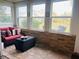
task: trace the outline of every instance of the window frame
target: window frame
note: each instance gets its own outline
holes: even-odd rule
[[[32,19],[35,18],[44,18],[44,25],[43,30],[38,29],[34,29],[32,28],[32,24],[31,22],[30,27],[31,30],[40,31],[45,31],[44,26],[45,28],[45,8],[44,11],[44,16],[33,16],[32,12],[33,14],[33,6],[35,5],[32,5],[31,8],[32,9],[31,13],[31,17],[30,17],[32,23],[32,21]],[[41,4],[45,4],[44,6],[46,9],[46,4],[44,3]],[[42,5],[40,4],[34,4],[37,5]]]
[[[6,15],[10,15],[10,17],[11,23],[9,24],[10,26],[7,25],[8,26],[3,26],[6,27],[13,27],[13,21],[12,16],[13,18],[12,13],[12,4],[5,2],[7,3],[2,3],[0,4],[3,8],[4,7],[8,8],[6,7],[10,8],[10,12],[9,10],[10,14],[6,14]],[[6,22],[5,24],[6,25]],[[7,22],[7,24],[8,24],[8,23]]]
[[[72,15],[70,16],[52,16],[53,9],[52,11],[53,7],[53,3],[55,2],[51,2],[51,8],[52,6],[50,13],[51,17],[50,15],[51,19],[50,23],[51,25],[49,29],[49,32],[55,32],[53,31],[61,33],[60,31],[53,30],[52,27],[52,19],[59,18],[71,18],[72,21]],[[64,33],[71,33],[71,31],[69,32],[61,32]],[[72,10],[71,13],[73,10],[73,3],[72,6]],[[59,2],[63,2],[61,1],[56,1]],[[71,28],[71,23],[70,26]],[[70,28],[70,30],[71,30],[71,29]]]
[[[26,27],[24,28],[19,26],[19,20],[21,18],[26,18],[26,22],[27,22],[27,15],[25,16],[19,16],[20,12],[19,14],[19,8],[22,7],[26,7],[26,15],[27,13],[27,5],[23,5],[21,6],[17,6],[17,9],[16,9],[18,17],[17,15],[17,22],[18,22],[17,26],[21,28],[22,29],[27,29],[27,23],[26,23]]]

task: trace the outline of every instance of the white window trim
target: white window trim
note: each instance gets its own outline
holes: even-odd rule
[[[72,18],[72,16],[53,16],[50,18]]]

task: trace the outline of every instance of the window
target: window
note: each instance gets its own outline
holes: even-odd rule
[[[40,31],[39,30],[41,31],[44,30],[44,25],[45,13],[45,4],[40,4],[38,5],[33,5],[32,8],[32,17],[31,21],[32,19],[31,25],[31,29],[36,30]]]
[[[13,22],[11,18],[11,7],[9,6],[1,6],[0,4],[0,27],[6,27],[13,26]]]
[[[52,16],[71,16],[72,14],[72,4],[71,0],[67,1],[69,0],[65,1],[55,2],[54,1],[53,6]]]
[[[45,15],[45,4],[40,4],[38,5],[33,5],[32,8],[33,11],[32,14],[33,17],[44,17]]]
[[[52,22],[51,29],[57,31],[61,32],[65,32],[69,33],[70,31],[70,26],[72,14],[72,1],[70,0],[66,0],[68,1],[63,1],[53,2],[52,5]]]
[[[25,28],[23,29],[27,28],[26,24],[27,26],[27,7],[25,6],[21,6],[23,7],[18,7],[18,16],[19,22],[18,20],[19,23],[19,27],[21,28]]]

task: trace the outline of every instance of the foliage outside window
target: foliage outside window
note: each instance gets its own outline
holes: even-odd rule
[[[37,30],[40,31],[44,29],[44,18],[32,18],[32,26],[31,26],[33,30]]]
[[[72,1],[70,0],[66,0],[68,1],[63,1],[53,2],[52,5],[52,22],[51,29],[57,31],[61,32],[65,32],[69,33],[70,31],[70,26],[72,13]]]

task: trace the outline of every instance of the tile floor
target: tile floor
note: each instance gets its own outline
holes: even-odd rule
[[[52,51],[47,49],[45,49],[38,47],[34,47],[22,53],[23,52],[18,52],[15,48],[15,46],[9,46],[11,47],[7,47],[7,48],[3,50],[7,53],[9,53],[6,55],[9,55],[15,58],[16,59],[69,59],[71,58],[67,56],[63,54],[63,55]]]

